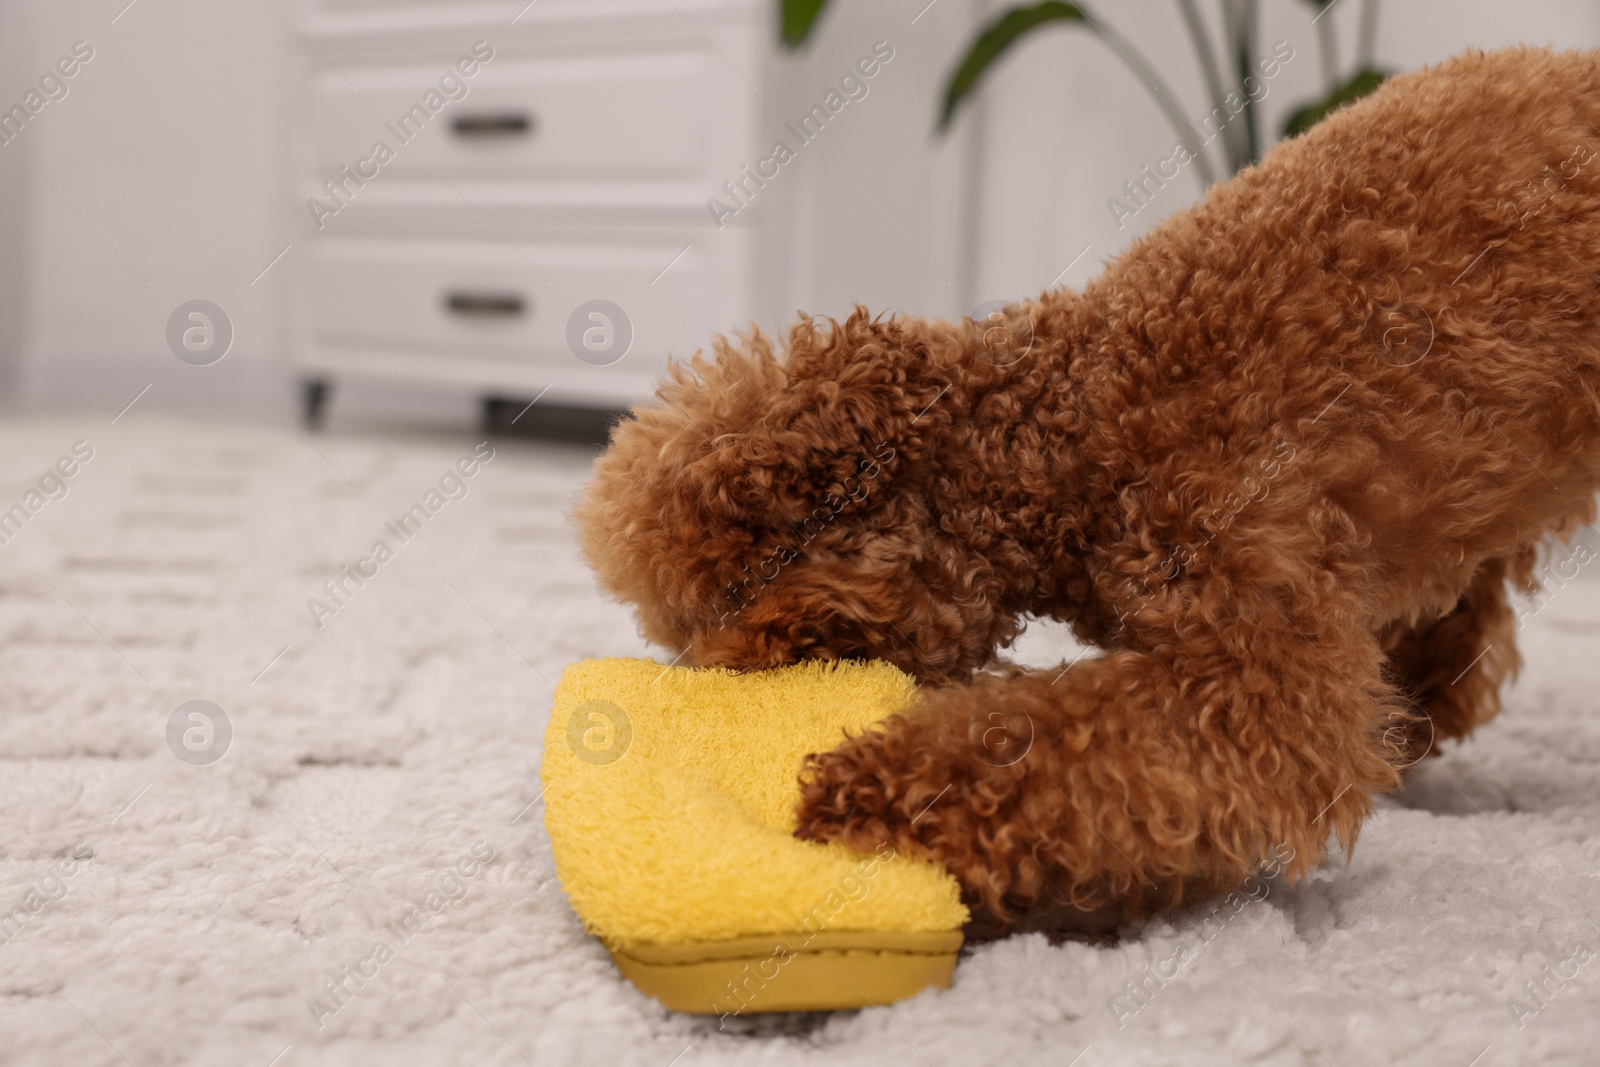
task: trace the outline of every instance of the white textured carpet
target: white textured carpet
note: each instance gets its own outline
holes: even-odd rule
[[[552,682],[566,662],[585,655],[646,653],[624,609],[599,601],[563,515],[589,464],[585,450],[506,446],[317,631],[305,602],[388,535],[383,525],[420,500],[476,438],[400,440],[333,435],[308,442],[284,427],[141,420],[136,413],[111,426],[103,416],[0,423],[0,510],[8,507],[80,438],[95,455],[0,553],[0,918],[0,1062],[36,1064],[643,1064],[1196,1064],[1592,1064],[1600,1062],[1600,961],[1572,943],[1600,944],[1600,610],[1600,580],[1587,572],[1552,597],[1523,633],[1529,666],[1504,715],[1469,744],[1429,763],[1368,827],[1351,863],[1331,862],[1308,885],[1279,887],[1198,935],[1199,911],[1155,923],[1110,950],[1023,938],[978,949],[960,963],[954,986],[880,1011],[742,1021],[737,1033],[665,1011],[624,984],[572,915],[554,878],[538,805],[540,745]],[[210,767],[180,762],[166,742],[169,716],[192,699],[215,701],[233,724],[231,748]],[[1123,983],[1189,959],[1134,1015]],[[349,967],[374,975],[340,1003],[322,989]],[[1573,976],[1536,1002],[1523,987],[1547,966]],[[1026,659],[1059,657],[1060,637],[1032,634]],[[409,912],[416,928],[403,942],[391,926]]]

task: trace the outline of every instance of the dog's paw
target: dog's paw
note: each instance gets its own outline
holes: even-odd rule
[[[796,837],[821,842],[837,841],[859,851],[871,851],[886,842],[900,847],[908,844],[911,819],[906,810],[908,795],[922,788],[910,781],[904,769],[892,765],[883,748],[883,734],[870,732],[848,740],[830,752],[808,756],[802,773]]]
[[[929,749],[926,736],[913,723],[897,717],[848,740],[830,752],[808,755],[801,777],[796,836],[807,840],[842,843],[855,850],[869,853],[885,843],[956,870],[967,857],[972,831],[969,813],[947,810],[967,794],[952,776],[956,770]]]

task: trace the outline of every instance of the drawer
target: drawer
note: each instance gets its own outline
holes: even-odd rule
[[[488,28],[501,30],[509,24],[536,25],[542,22],[577,19],[640,17],[661,14],[663,6],[659,0],[524,0],[299,0],[297,6],[301,13],[313,16],[320,12],[383,12],[402,13],[412,22],[447,19],[480,22]],[[692,13],[721,12],[749,12],[761,0],[674,0],[678,8]]]
[[[744,327],[749,233],[731,230],[720,233],[681,231],[518,239],[516,249],[501,241],[388,238],[329,239],[317,243],[303,291],[304,333],[319,347],[414,359],[491,361],[523,370],[553,370],[599,382],[609,377],[652,378],[664,368],[668,354],[682,358],[705,346],[715,333]],[[599,299],[622,309],[623,318],[591,304]]]
[[[581,364],[565,365],[523,364],[479,357],[469,352],[457,353],[445,361],[427,353],[376,346],[342,346],[309,342],[295,349],[294,372],[303,379],[343,382],[405,383],[448,394],[545,400],[551,405],[565,405],[621,411],[651,398],[659,382],[661,368],[627,367],[625,362],[602,373]]]
[[[342,75],[323,64],[313,80],[310,104],[313,109],[307,176],[317,187],[347,166],[366,177],[367,186],[348,185],[352,206],[398,184],[439,181],[552,183],[580,189],[591,184],[681,184],[694,190],[701,202],[750,160],[756,94],[729,62],[754,72],[757,34],[751,26],[713,30],[722,56],[697,34],[654,42],[630,38],[611,49],[541,54],[504,46],[470,78],[459,78],[440,93],[439,82],[457,58],[467,55],[472,39],[432,60],[401,64],[341,62]],[[375,154],[380,141],[394,157],[381,163]],[[443,106],[428,110],[428,92]]]

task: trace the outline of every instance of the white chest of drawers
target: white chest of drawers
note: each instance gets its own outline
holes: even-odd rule
[[[315,401],[324,385],[352,379],[396,380],[506,397],[616,410],[646,396],[670,357],[688,357],[714,334],[750,320],[751,211],[717,222],[706,201],[759,156],[755,134],[761,61],[771,48],[766,5],[750,0],[543,0],[534,3],[439,0],[423,5],[381,0],[308,0],[292,17],[304,40],[290,109],[292,200],[305,255],[297,265],[290,309],[291,362]]]

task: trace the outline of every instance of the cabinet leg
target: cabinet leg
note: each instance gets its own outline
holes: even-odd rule
[[[302,381],[303,419],[306,429],[317,430],[322,428],[327,402],[333,386],[329,380],[321,378],[312,378]]]
[[[482,398],[481,418],[483,431],[490,434],[502,434],[506,432],[513,411],[509,413],[510,401],[497,396],[487,396]]]
[[[579,407],[543,400],[538,397],[514,399],[491,395],[483,398],[483,425],[486,433],[601,446],[607,444],[612,424],[625,417],[627,413],[608,409]]]

